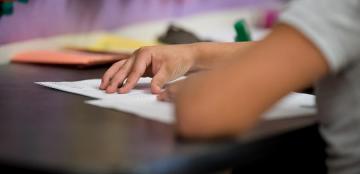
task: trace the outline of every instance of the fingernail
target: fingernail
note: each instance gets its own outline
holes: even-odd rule
[[[157,94],[161,92],[161,88],[158,86],[154,86],[152,89],[152,93],[153,93]]]
[[[127,88],[126,84],[125,86],[120,88],[119,91],[121,91],[121,93],[126,93],[130,92],[131,88],[130,90],[128,86]]]

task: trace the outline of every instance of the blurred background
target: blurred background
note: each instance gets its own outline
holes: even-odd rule
[[[125,37],[142,41],[153,44],[157,44],[161,35],[166,37],[161,41],[168,40],[166,33],[172,30],[183,29],[191,34],[199,39],[190,41],[233,41],[236,34],[233,26],[236,21],[242,19],[246,21],[249,26],[253,40],[261,39],[271,28],[276,21],[277,15],[286,5],[286,1],[274,0],[105,0],[60,0],[54,1],[32,0],[5,1],[13,3],[11,8],[5,15],[3,10],[0,20],[0,63],[6,63],[17,53],[33,49],[52,49],[61,47],[94,48],[94,44],[101,51],[108,51],[109,47],[120,50],[124,45],[124,38],[114,38],[114,36]],[[129,52],[140,46],[150,44],[133,44]],[[176,25],[175,29],[169,26]],[[104,33],[106,37],[104,43]],[[172,43],[172,41],[164,43]]]
[[[0,44],[23,40],[38,37],[43,37],[58,34],[80,32],[90,31],[104,29],[113,29],[133,23],[168,18],[173,18],[216,10],[222,10],[232,8],[253,6],[262,7],[272,7],[280,2],[276,0],[108,0],[104,1],[100,0],[61,0],[53,1],[29,0],[27,4],[19,3],[14,4],[13,14],[10,16],[3,16],[0,20]]]

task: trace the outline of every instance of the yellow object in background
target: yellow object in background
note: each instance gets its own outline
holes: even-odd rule
[[[37,51],[41,50],[48,51],[70,51],[72,50],[91,53],[117,55],[128,55],[137,49],[144,46],[156,45],[159,44],[155,41],[144,41],[121,36],[115,34],[100,32],[90,33],[76,34],[55,36],[50,38],[43,38],[35,39],[27,41],[5,45],[0,45],[0,59],[0,64],[8,63],[12,60],[10,59],[15,57],[19,54],[31,51]]]
[[[77,49],[82,49],[88,51],[101,52],[122,53],[130,53],[141,47],[145,46],[149,46],[159,44],[155,42],[147,42],[129,38],[116,35],[106,34],[107,35],[102,35],[97,38],[94,43],[90,43],[89,45],[81,47],[74,47]]]

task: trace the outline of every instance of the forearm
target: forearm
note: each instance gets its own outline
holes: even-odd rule
[[[189,137],[209,137],[231,135],[241,133],[253,126],[256,121],[259,120],[261,114],[282,97],[291,91],[300,89],[312,83],[323,76],[328,72],[328,67],[321,52],[305,37],[294,29],[285,25],[280,25],[274,29],[274,32],[268,37],[244,53],[234,54],[234,57],[241,57],[227,66],[212,71],[203,77],[189,82],[189,89],[184,88],[184,92],[180,92],[177,102],[178,127],[180,132]]]
[[[194,71],[208,69],[213,69],[216,65],[220,64],[224,64],[232,60],[239,58],[240,55],[250,48],[256,44],[256,42],[245,42],[225,43],[207,42],[204,42],[200,43],[190,44],[190,46],[194,53],[194,63],[191,69],[192,70]]]

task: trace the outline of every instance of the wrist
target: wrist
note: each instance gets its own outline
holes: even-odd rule
[[[202,48],[204,43],[191,43],[193,44],[188,44],[190,52],[191,65],[190,71],[197,71],[203,69],[202,62],[202,52],[203,52]]]

